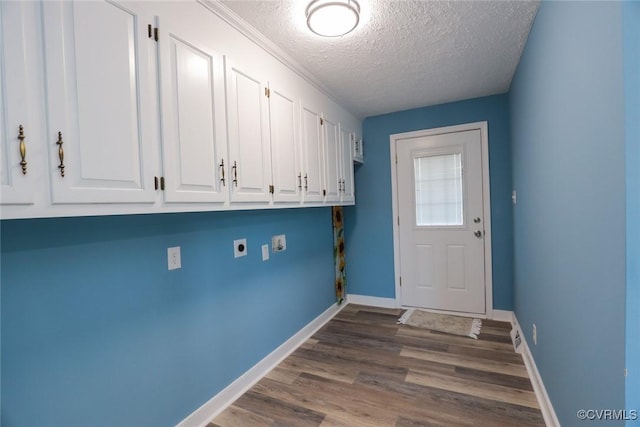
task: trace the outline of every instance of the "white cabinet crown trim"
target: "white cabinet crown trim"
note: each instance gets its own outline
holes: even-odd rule
[[[310,70],[303,66],[261,33],[251,26],[233,11],[217,0],[196,0],[217,15],[234,28],[271,55],[276,59],[289,68],[314,87],[322,92],[332,100],[341,105],[345,105],[346,101],[336,94],[323,84],[313,74]],[[364,118],[353,115],[360,120]]]

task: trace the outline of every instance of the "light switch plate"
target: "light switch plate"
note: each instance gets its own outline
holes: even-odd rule
[[[181,258],[180,247],[178,246],[176,247],[171,247],[167,249],[168,261],[168,270],[173,270],[181,268]]]
[[[268,244],[264,244],[261,248],[262,248],[262,259],[263,261],[267,261],[269,258],[269,248]]]

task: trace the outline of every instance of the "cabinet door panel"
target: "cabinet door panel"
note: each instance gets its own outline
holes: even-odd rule
[[[340,175],[340,153],[339,128],[337,122],[324,117],[323,132],[324,130],[325,156],[325,184],[326,196],[325,200],[330,203],[340,201],[339,183]]]
[[[298,141],[299,143],[298,124],[299,107],[297,101],[291,96],[284,93],[281,89],[270,85],[269,105],[272,157],[272,170],[274,190],[274,202],[300,202],[300,192],[302,185],[302,178],[299,164]]]
[[[309,104],[304,104],[302,108],[302,131],[303,165],[302,179],[303,189],[303,197],[305,202],[322,202],[324,198],[323,193],[323,152],[321,119],[319,109],[315,108]]]
[[[268,127],[268,99],[265,94],[266,80],[253,75],[227,60],[227,101],[229,120],[229,140],[231,201],[236,202],[270,202],[269,186],[271,182],[270,159],[270,145]]]
[[[207,36],[205,19],[188,21],[170,17],[159,22],[165,34],[160,41],[161,87],[163,135],[163,172],[166,184],[165,202],[223,202],[228,199],[227,178],[223,173],[228,173],[228,161],[226,154],[224,115],[224,71],[223,58],[212,49],[212,38]]]
[[[342,196],[341,197],[344,203],[351,203],[355,202],[354,191],[354,177],[353,154],[353,149],[352,149],[354,134],[341,127],[341,156],[340,154],[341,164]]]
[[[17,2],[0,2],[0,204],[32,204],[34,200],[34,175],[42,172],[36,171],[31,160],[38,144],[33,138],[34,124],[30,109],[27,93],[27,68],[25,52],[25,33],[28,29],[26,19],[26,8],[32,5]],[[25,158],[25,174],[21,164],[22,158],[20,148],[19,125],[23,126]]]
[[[147,24],[153,21],[141,8],[143,3],[83,2],[43,2],[47,76],[46,80],[49,122],[48,132],[52,179],[53,203],[124,203],[153,202],[155,195],[151,184],[153,179],[150,133],[153,125],[152,116],[155,110],[150,101],[150,87],[154,81],[150,68],[150,50],[155,44],[146,37]],[[61,161],[56,143],[58,131],[62,134],[64,157],[64,178],[61,169],[56,167]]]

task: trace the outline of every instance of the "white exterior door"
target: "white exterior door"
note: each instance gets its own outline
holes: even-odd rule
[[[151,138],[157,114],[153,102],[154,70],[151,65],[156,43],[147,36],[147,25],[154,22],[144,2],[68,1],[44,1],[43,5],[48,127],[46,142],[50,151],[49,155],[53,203],[153,203],[156,197],[153,182],[156,149]]]
[[[271,183],[271,163],[269,125],[269,110],[268,99],[265,91],[268,86],[267,80],[227,59],[226,64],[229,149],[229,184],[231,188],[231,202],[269,202],[271,198],[269,187]]]
[[[159,50],[163,135],[163,173],[166,183],[165,202],[225,202],[228,198],[228,181],[229,165],[226,142],[224,68],[223,57],[216,52],[213,45],[214,40],[209,33],[211,24],[204,15],[200,20],[185,20],[176,15],[163,17],[158,23],[163,32],[159,40]]]
[[[397,194],[401,289],[402,305],[441,310],[482,314],[486,313],[485,298],[485,220],[483,200],[483,183],[481,131],[477,129],[396,140],[397,166]]]

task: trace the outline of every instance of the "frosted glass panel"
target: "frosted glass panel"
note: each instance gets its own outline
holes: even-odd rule
[[[418,226],[430,226],[463,225],[462,163],[460,152],[455,154],[439,155],[414,158],[415,182],[416,222]]]

